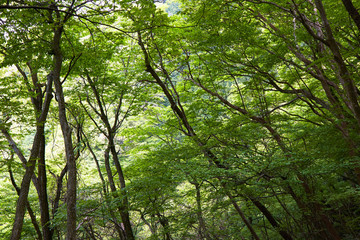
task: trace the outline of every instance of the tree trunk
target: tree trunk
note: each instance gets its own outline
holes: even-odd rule
[[[108,141],[109,139],[109,145],[112,156],[118,175],[121,189],[120,190],[120,197],[122,198],[122,202],[121,211],[120,213],[124,226],[126,238],[128,240],[135,240],[132,229],[129,214],[129,206],[126,187],[125,182],[125,180],[120,162],[116,151],[114,143],[114,139],[112,138],[112,134],[111,132]]]
[[[11,240],[16,240],[20,239],[22,229],[26,203],[29,191],[30,183],[34,173],[35,168],[41,145],[41,140],[44,135],[45,121],[46,121],[52,96],[52,84],[53,80],[51,76],[48,76],[45,99],[42,108],[41,112],[38,116],[37,121],[36,133],[34,138],[29,160],[26,165],[27,165],[25,174],[22,180],[20,192],[19,197],[17,204],[15,218],[14,222],[11,236]],[[5,130],[2,130],[3,134]]]
[[[104,157],[104,161],[107,175],[110,186],[110,189],[111,191],[114,195],[114,197],[118,197],[118,196],[112,173],[109,159],[110,159],[109,152],[110,151],[109,147],[105,150]],[[115,228],[118,233],[120,239],[123,239],[125,235],[124,230],[120,225],[117,220],[114,213],[113,214],[112,209],[110,209],[110,214],[115,224]],[[118,208],[120,214],[122,211],[121,207]]]
[[[160,223],[164,230],[164,235],[165,235],[164,239],[167,240],[172,240],[171,234],[170,233],[169,222],[167,218],[168,217],[166,217],[158,212],[156,215],[157,215]]]
[[[273,216],[263,204],[253,198],[250,198],[251,202],[261,211],[273,227],[278,230],[279,234],[281,235],[284,240],[291,240],[293,239],[287,232],[280,228],[280,226],[276,220]]]
[[[196,181],[192,181],[191,183],[195,186],[196,194],[196,201],[197,207],[196,211],[198,219],[199,225],[199,235],[201,239],[205,239],[210,240],[211,238],[207,230],[204,218],[203,217],[203,213],[201,203],[201,199],[200,184]]]
[[[360,15],[356,8],[355,7],[352,2],[352,0],[342,0],[343,3],[346,9],[351,17],[355,23],[359,31],[360,31]]]
[[[126,187],[125,180],[120,162],[118,156],[115,145],[114,140],[118,127],[119,111],[116,112],[115,120],[113,126],[110,125],[109,117],[107,115],[104,109],[104,103],[100,100],[100,95],[94,81],[91,78],[87,73],[87,79],[91,87],[93,93],[96,99],[96,101],[100,110],[97,114],[101,119],[106,128],[107,132],[104,131],[99,128],[100,131],[107,137],[108,141],[108,147],[105,153],[106,155],[105,159],[109,160],[109,150],[111,153],[111,155],[116,168],[120,184],[120,196],[122,200],[119,210],[123,225],[124,223],[125,236],[127,240],[134,240],[134,237],[131,225],[129,214],[129,206]],[[106,162],[106,167],[108,178],[110,182],[110,185],[112,192],[116,192],[116,190],[111,171],[109,162]],[[121,107],[122,101],[122,95],[120,101],[118,105],[118,111]]]
[[[27,166],[25,174],[22,180],[20,192],[16,207],[15,220],[13,226],[11,237],[10,240],[20,240],[21,234],[25,212],[26,205],[31,179],[34,172],[35,167],[39,148],[40,144],[40,136],[43,132],[42,126],[38,126],[34,140],[29,161],[27,162]]]
[[[250,222],[245,216],[245,215],[235,200],[235,199],[231,194],[227,193],[227,195],[231,201],[232,204],[240,216],[242,220],[245,224],[251,233],[254,239],[259,240],[261,240],[260,239],[257,234],[254,230]]]
[[[328,44],[338,68],[338,77],[341,84],[346,94],[347,99],[344,99],[345,102],[349,107],[352,112],[354,117],[356,119],[358,126],[358,130],[360,127],[360,106],[358,100],[358,95],[356,86],[352,78],[350,73],[347,68],[347,65],[344,60],[338,45],[333,34],[333,32],[329,22],[327,18],[325,10],[321,0],[315,0],[315,3],[318,10],[325,29]],[[357,161],[355,164],[354,170],[357,177],[358,184],[360,184],[360,165]],[[351,9],[351,4],[350,6],[351,1],[346,1],[347,5],[347,9]]]
[[[31,208],[29,201],[26,202],[26,207],[31,219],[31,221],[34,227],[36,232],[37,232],[38,238],[40,240],[42,240],[43,239],[42,234],[40,230],[39,226],[37,222],[36,217],[32,209]],[[15,189],[18,195],[20,195],[20,189],[17,185],[13,176],[12,169],[11,171],[11,166],[9,166],[9,173],[11,182]]]
[[[41,222],[43,237],[44,240],[51,240],[52,238],[52,232],[50,229],[50,222],[49,205],[47,191],[47,178],[46,174],[45,157],[45,137],[46,136],[42,135],[40,140],[41,142],[38,160],[38,173],[39,195],[39,199],[41,218]]]
[[[66,240],[76,240],[76,192],[77,186],[76,171],[76,164],[72,141],[72,137],[71,128],[67,120],[65,102],[63,90],[62,85],[60,78],[60,73],[62,65],[62,55],[60,47],[61,36],[63,31],[63,27],[55,23],[54,32],[53,42],[54,60],[54,67],[53,74],[54,82],[58,104],[59,112],[59,119],[61,127],[64,140],[67,163],[68,172],[67,193],[66,197],[67,211],[67,231]]]

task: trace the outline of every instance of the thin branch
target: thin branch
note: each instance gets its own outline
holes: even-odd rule
[[[282,108],[293,103],[294,102],[300,98],[298,97],[295,98],[288,102],[280,104],[271,110],[266,112],[265,114],[268,115],[277,110],[278,109]]]

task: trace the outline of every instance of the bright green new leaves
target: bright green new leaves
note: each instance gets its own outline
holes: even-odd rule
[[[77,160],[78,191],[77,208],[80,212],[78,223],[78,238],[109,239],[123,236],[124,211],[129,214],[131,227],[137,239],[355,239],[359,230],[358,202],[359,166],[359,127],[356,108],[358,104],[359,32],[341,1],[320,0],[306,1],[225,1],[219,0],[169,1],[127,1],[63,2],[60,6],[62,21],[71,5],[74,10],[65,22],[61,48],[63,62],[61,76]],[[1,14],[1,43],[0,127],[9,131],[26,154],[35,129],[31,97],[39,96],[38,84],[42,92],[53,62],[51,43],[57,15],[49,9],[5,9]],[[57,195],[60,199],[51,220],[51,225],[60,236],[66,231],[66,171],[62,174],[65,162],[55,104],[51,109],[46,132],[48,181],[50,204],[55,205]],[[8,237],[11,226],[9,216],[0,216],[2,236]],[[24,171],[17,158],[12,165],[16,182],[20,182]],[[5,194],[1,209],[11,210],[17,198]],[[33,226],[26,218],[24,232],[35,233]],[[29,200],[37,215],[40,211],[35,205],[33,188]],[[1,151],[8,153],[8,142],[1,138]],[[8,158],[0,161],[5,177]],[[13,191],[7,181],[2,187],[5,193]],[[55,188],[62,177],[63,184],[58,195]],[[117,158],[123,171],[123,179],[119,178]],[[38,83],[31,81],[31,74],[37,73]],[[30,6],[37,6],[32,2],[24,2]],[[19,69],[29,77],[28,82]]]

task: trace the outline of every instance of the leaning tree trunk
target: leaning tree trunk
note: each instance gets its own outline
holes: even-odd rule
[[[45,98],[41,113],[39,115],[36,122],[37,123],[36,132],[33,143],[29,160],[26,165],[26,169],[25,174],[22,180],[20,192],[16,208],[15,218],[14,222],[11,236],[10,240],[16,240],[20,239],[23,223],[25,212],[26,204],[29,191],[30,183],[33,176],[37,160],[41,145],[41,140],[44,135],[45,121],[46,121],[52,96],[51,85],[52,87],[52,78],[49,74],[48,78]],[[6,135],[6,130],[2,128],[2,133]]]

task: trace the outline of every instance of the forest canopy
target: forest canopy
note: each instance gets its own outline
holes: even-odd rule
[[[187,239],[300,240],[348,240],[360,238],[360,1],[342,0],[116,0],[110,1],[56,0],[0,0],[0,90],[0,239],[73,240],[77,239],[104,240],[162,239],[167,240]]]

